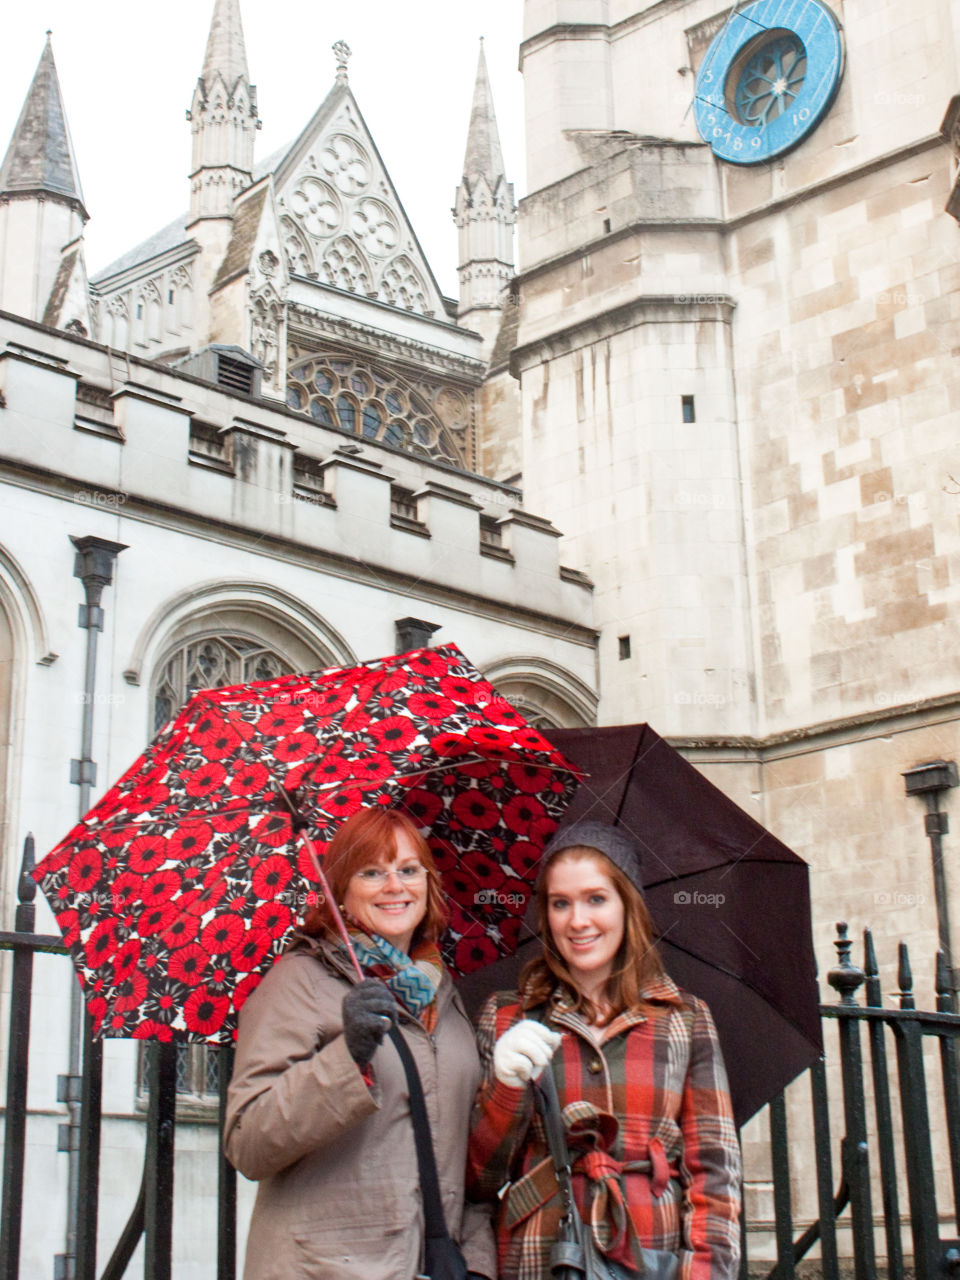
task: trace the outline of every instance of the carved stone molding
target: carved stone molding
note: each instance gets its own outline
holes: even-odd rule
[[[352,346],[388,359],[403,361],[416,370],[429,369],[458,376],[472,386],[480,385],[485,371],[484,362],[441,350],[413,340],[371,329],[342,318],[319,313],[301,304],[290,304],[288,311],[288,324],[291,341],[298,342],[306,349],[318,350],[317,337],[338,339]]]

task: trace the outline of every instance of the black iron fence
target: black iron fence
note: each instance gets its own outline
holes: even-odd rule
[[[960,1273],[960,1023],[947,965],[938,957],[935,1012],[916,1010],[908,950],[900,943],[898,1008],[884,1008],[872,938],[865,930],[863,968],[852,963],[847,925],[838,925],[838,963],[826,976],[840,999],[821,1006],[827,1040],[831,1022],[837,1028],[841,1085],[838,1168],[833,1167],[837,1138],[831,1127],[826,1064],[820,1061],[808,1072],[812,1125],[804,1119],[799,1143],[812,1143],[818,1216],[796,1237],[792,1201],[790,1113],[783,1095],[768,1107],[772,1176],[775,1261],[749,1257],[753,1223],[743,1219],[744,1250],[741,1277],[793,1280],[799,1263],[816,1253],[815,1270],[827,1280],[914,1276],[919,1280]],[[170,1280],[173,1263],[173,1182],[177,1095],[177,1045],[153,1043],[146,1045],[148,1097],[143,1175],[136,1204],[108,1259],[97,1260],[103,1046],[88,1033],[84,1038],[77,1137],[81,1188],[61,1270],[68,1280],[120,1280],[142,1239],[145,1280]],[[10,1010],[0,1224],[0,1280],[20,1280],[21,1234],[27,1130],[27,1094],[34,957],[39,953],[67,954],[59,937],[35,934],[32,840],[27,839],[14,932],[0,932],[0,950],[11,953]],[[236,1173],[218,1153],[217,1280],[236,1280]],[[937,1178],[930,1100],[942,1119],[949,1174]],[[219,1126],[222,1134],[226,1088],[232,1067],[232,1049],[215,1050],[219,1072]],[[939,1047],[938,1079],[928,1082],[924,1045],[931,1039]],[[909,1222],[910,1250],[903,1247],[903,1227]],[[896,1074],[887,1058],[892,1036]]]

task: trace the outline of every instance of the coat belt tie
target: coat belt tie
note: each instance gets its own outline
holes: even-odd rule
[[[605,1252],[617,1249],[632,1226],[623,1194],[622,1174],[640,1174],[650,1177],[652,1195],[659,1197],[663,1195],[671,1178],[676,1176],[667,1159],[662,1143],[654,1138],[648,1146],[649,1159],[620,1161],[601,1150],[593,1150],[580,1154],[572,1165],[572,1173],[584,1176],[593,1190],[592,1196],[588,1196],[589,1210],[589,1224],[597,1246]],[[504,1224],[509,1231],[559,1194],[553,1163],[549,1156],[540,1161],[522,1177],[512,1183],[506,1197]],[[600,1241],[597,1231],[605,1221],[613,1238],[605,1244]]]
[[[596,1247],[606,1253],[620,1254],[628,1235],[635,1235],[624,1197],[623,1174],[640,1173],[650,1177],[651,1193],[657,1197],[663,1196],[671,1176],[671,1170],[661,1142],[655,1138],[648,1146],[649,1160],[620,1161],[601,1150],[594,1150],[583,1153],[573,1162],[572,1173],[581,1173],[587,1178],[590,1190],[588,1197],[588,1222]]]

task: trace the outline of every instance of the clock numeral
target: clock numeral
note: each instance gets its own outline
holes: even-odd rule
[[[801,123],[809,118],[810,114],[809,108],[805,107],[793,113],[793,122],[795,125]]]
[[[751,146],[755,148],[759,148],[762,144],[762,139],[760,136],[756,136],[751,139]]]

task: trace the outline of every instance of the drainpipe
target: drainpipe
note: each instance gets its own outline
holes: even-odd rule
[[[949,831],[948,815],[939,809],[939,798],[943,792],[958,785],[958,766],[954,761],[934,760],[914,767],[904,772],[906,795],[922,796],[926,802],[925,829],[930,841],[938,927],[939,947],[945,958],[951,996],[951,1012],[956,1010],[957,977],[953,967],[946,879],[943,858],[942,836]]]
[[[93,536],[70,537],[76,550],[74,576],[82,580],[86,601],[79,606],[78,625],[87,632],[80,757],[71,761],[70,781],[79,787],[79,817],[83,817],[89,809],[92,790],[96,783],[96,765],[92,758],[93,728],[96,688],[97,635],[103,628],[104,615],[100,603],[104,588],[112,583],[115,558],[127,546]],[[72,982],[70,1006],[68,1076],[58,1078],[58,1100],[68,1103],[68,1123],[60,1127],[58,1149],[68,1151],[68,1186],[66,1252],[55,1259],[55,1280],[73,1280],[75,1273],[80,1192],[79,1181],[79,1149],[82,1045],[84,1002],[79,983]]]

